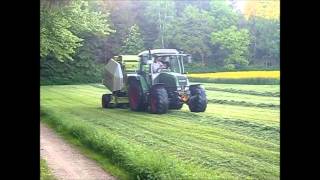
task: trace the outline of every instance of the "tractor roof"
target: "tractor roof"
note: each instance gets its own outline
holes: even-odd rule
[[[152,49],[154,50],[150,50],[151,52],[151,54],[179,54],[179,52],[175,49]],[[147,55],[149,52],[149,50],[146,50],[138,54],[138,56],[145,55]]]

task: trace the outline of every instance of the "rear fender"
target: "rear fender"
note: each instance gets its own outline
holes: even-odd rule
[[[198,87],[202,87],[203,88],[202,84],[191,84],[193,85],[189,85],[189,90],[191,91],[196,88]]]
[[[128,85],[131,81],[135,80],[133,81],[138,81],[140,85],[143,90],[143,93],[146,93],[147,92],[149,88],[147,83],[145,79],[144,77],[143,79],[143,77],[139,75],[134,75],[136,76],[129,76],[128,79]]]
[[[189,86],[190,95],[192,95],[196,94],[195,89],[197,88],[201,88],[205,90],[202,84],[193,84]]]
[[[129,84],[132,80],[136,80],[139,81],[140,80],[140,76],[138,75],[134,76],[128,76],[128,82]]]

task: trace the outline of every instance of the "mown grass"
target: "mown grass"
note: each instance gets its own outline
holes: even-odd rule
[[[248,106],[267,107],[275,107],[279,108],[280,102],[279,98],[277,97],[264,96],[260,96],[248,94],[227,92],[223,91],[212,91],[211,89],[207,90],[207,94],[209,97],[208,99],[212,101],[212,102],[225,104],[238,105]]]
[[[133,112],[127,109],[100,109],[101,96],[106,90],[97,85],[74,85],[72,86],[41,86],[41,115],[43,120],[57,130],[68,134],[90,149],[109,159],[113,163],[129,172],[134,179],[267,179],[279,179],[279,108],[249,107],[240,105],[220,104],[209,102],[206,113],[191,113],[185,105],[181,111],[171,111],[167,114],[161,115],[156,115],[145,112]],[[278,104],[277,97],[260,96],[235,93],[234,97],[223,96],[221,100],[239,100],[257,104],[261,102],[272,104]],[[215,91],[210,90],[207,95],[210,100],[222,95],[214,93],[231,93],[229,92]],[[221,84],[219,88],[223,88]]]
[[[40,158],[40,180],[56,180],[56,179],[53,175],[46,162],[44,159]]]
[[[280,82],[280,71],[243,71],[239,72],[229,72],[207,73],[200,73],[188,74],[188,76],[189,80],[210,83],[215,83],[236,84],[253,84],[257,85],[270,84],[279,84]]]

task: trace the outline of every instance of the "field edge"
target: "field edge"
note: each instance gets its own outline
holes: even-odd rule
[[[41,123],[44,123],[62,138],[69,144],[74,148],[75,148],[81,152],[81,154],[90,159],[96,162],[102,169],[110,174],[120,180],[131,180],[132,175],[124,169],[118,166],[117,166],[113,163],[111,163],[109,158],[98,153],[87,147],[80,141],[72,136],[68,133],[60,129],[59,129],[48,120],[46,116],[42,115],[41,118]]]

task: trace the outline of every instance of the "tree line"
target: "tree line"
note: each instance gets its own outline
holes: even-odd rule
[[[263,68],[274,67],[279,67],[280,60],[279,53],[280,30],[279,13],[279,1],[248,1],[245,5],[243,11],[238,10],[236,6],[237,0],[190,0],[122,1],[107,0],[101,1],[77,0],[60,1],[56,0],[41,0],[40,19],[40,41],[41,75],[46,79],[54,79],[53,75],[62,74],[66,80],[72,77],[81,76],[98,78],[100,65],[113,56],[120,54],[137,54],[143,50],[151,48],[175,48],[191,54],[194,62],[189,66],[195,69],[205,67],[210,69],[210,67],[218,69],[235,70],[248,67],[259,67]]]

